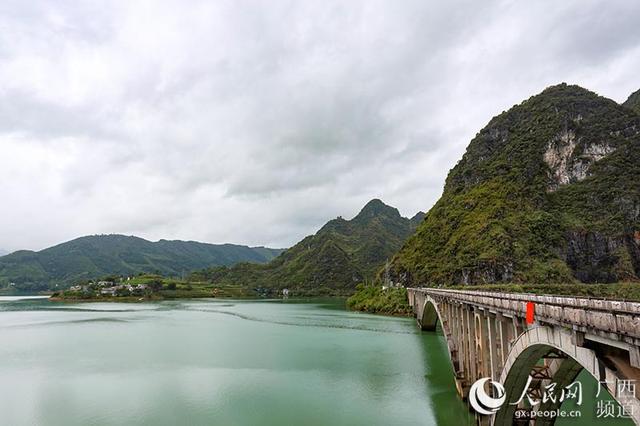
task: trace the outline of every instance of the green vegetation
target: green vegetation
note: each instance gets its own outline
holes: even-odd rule
[[[249,247],[229,244],[217,245],[186,241],[171,241],[163,240],[152,242],[132,236],[112,235],[100,235],[79,238],[38,252],[26,251],[19,251],[0,258],[0,290],[37,291],[53,289],[111,274],[120,275],[135,275],[141,272],[158,274],[165,276],[181,276],[185,273],[214,265],[231,265],[238,262],[267,262],[280,254],[283,250],[260,247]]]
[[[639,90],[630,95],[626,102],[622,104],[625,106],[635,111],[636,113],[640,114],[640,90]]]
[[[414,235],[410,237],[393,260],[391,274],[393,280],[407,285],[470,285],[500,283],[601,283],[638,280],[640,270],[640,117],[631,110],[579,87],[562,84],[550,88],[494,118],[471,142],[463,157],[448,175],[442,197],[428,213]]]
[[[309,236],[267,264],[243,262],[231,265],[243,255],[253,262],[262,261],[277,254],[278,250],[226,245],[222,247],[196,243],[162,241],[153,243],[133,237],[113,236],[86,237],[39,252],[18,252],[0,259],[0,283],[15,281],[24,289],[33,282],[40,283],[46,288],[53,283],[63,286],[74,284],[73,289],[57,292],[55,297],[67,300],[102,299],[132,300],[189,297],[279,297],[285,288],[294,297],[329,296],[347,296],[353,294],[357,283],[373,278],[380,267],[397,251],[423,218],[425,214],[419,213],[411,219],[403,218],[395,208],[386,205],[379,200],[371,200],[352,221],[339,218],[329,221],[315,235]],[[105,294],[103,285],[98,285],[98,281],[109,281],[109,287],[123,286],[113,294]],[[191,270],[184,279],[166,278]],[[30,277],[31,281],[18,281],[19,274]],[[108,274],[112,277],[96,279]]]
[[[395,208],[385,205],[381,200],[371,200],[353,220],[346,220],[340,217],[328,222],[314,235],[307,237],[272,261],[263,265],[243,263],[230,267],[209,268],[192,274],[191,279],[205,281],[224,286],[234,285],[252,289],[260,295],[278,295],[286,287],[294,296],[308,296],[349,295],[353,294],[357,283],[373,278],[380,267],[398,250],[409,235],[413,232],[423,216],[421,212],[411,219],[403,218]]]
[[[356,293],[347,300],[347,307],[350,309],[379,314],[403,316],[412,316],[412,310],[408,303],[407,292],[405,288],[387,288],[383,289],[382,286],[375,284],[358,284]]]
[[[153,274],[142,274],[132,277],[108,276],[98,280],[92,280],[73,286],[69,289],[52,294],[52,300],[83,301],[91,300],[108,301],[135,301],[211,297],[229,297],[236,298],[255,297],[256,294],[244,288],[234,286],[215,286],[210,283],[188,281],[168,278]]]

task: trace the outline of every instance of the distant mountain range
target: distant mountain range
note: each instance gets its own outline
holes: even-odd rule
[[[397,210],[376,199],[371,201],[350,221],[338,217],[287,250],[163,240],[153,243],[140,238],[115,235],[83,237],[39,252],[19,251],[0,258],[0,289],[12,282],[22,289],[39,289],[105,275],[151,272],[174,276],[193,271],[192,278],[222,285],[243,286],[267,295],[288,287],[295,295],[352,294],[357,284],[388,274],[393,281],[409,285],[471,285],[493,283],[590,283],[640,280],[640,91],[635,92],[622,105],[577,86],[561,84],[549,88],[493,118],[470,143],[465,154],[448,175],[441,198],[427,214],[419,213],[411,219],[402,217]]]
[[[134,236],[114,235],[97,235],[82,237],[38,252],[22,250],[0,257],[0,289],[14,283],[17,290],[43,290],[58,285],[66,285],[79,281],[112,274],[125,275],[148,272],[171,276],[179,276],[183,273],[216,265],[230,265],[240,262],[251,262],[260,263],[270,261],[284,250],[261,247],[251,247],[229,244],[216,245],[190,241],[171,241],[163,240],[152,242]]]
[[[257,288],[266,293],[278,291],[287,288],[297,295],[340,294],[350,294],[354,292],[356,285],[364,280],[372,280],[388,259],[393,256],[424,218],[424,213],[420,212],[410,219],[402,217],[396,208],[390,207],[378,199],[374,199],[365,205],[356,217],[350,220],[339,217],[328,222],[315,234],[307,237],[269,263],[261,265],[243,263],[230,267],[211,268],[200,273],[202,278],[221,285],[238,285],[251,288]]]
[[[470,143],[463,157],[448,175],[442,196],[393,260],[391,276],[396,280],[407,285],[438,285],[504,283],[602,283],[640,279],[640,91],[636,92],[622,105],[577,86],[562,84],[552,87],[493,118]]]

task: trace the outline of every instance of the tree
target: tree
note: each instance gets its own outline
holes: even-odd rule
[[[152,290],[152,291],[156,292],[162,289],[162,280],[158,279],[155,279],[149,282],[149,286]]]

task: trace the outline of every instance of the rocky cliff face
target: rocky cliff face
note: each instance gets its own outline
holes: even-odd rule
[[[548,176],[550,180],[549,191],[555,191],[559,186],[581,181],[587,177],[589,172],[590,166],[615,151],[615,148],[604,142],[595,142],[579,147],[582,153],[576,154],[576,149],[581,141],[577,139],[574,130],[565,129],[553,138],[548,144],[545,152],[542,157],[549,168]]]
[[[562,84],[550,88],[496,117],[472,140],[463,157],[449,174],[442,197],[427,214],[414,236],[409,239],[393,260],[394,279],[410,284],[474,284],[508,282],[606,282],[635,279],[640,275],[640,117],[634,110],[634,95],[623,106],[579,87]]]

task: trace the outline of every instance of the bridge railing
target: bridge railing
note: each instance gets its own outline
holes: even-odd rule
[[[467,304],[485,306],[499,310],[513,312],[519,315],[525,315],[527,302],[535,302],[535,316],[537,320],[560,325],[569,326],[580,331],[593,331],[616,334],[633,338],[640,338],[640,303],[634,302],[575,297],[547,295],[539,295],[523,293],[506,293],[479,291],[455,290],[432,288],[415,288],[407,290],[426,293],[433,297],[438,297],[454,299]]]

